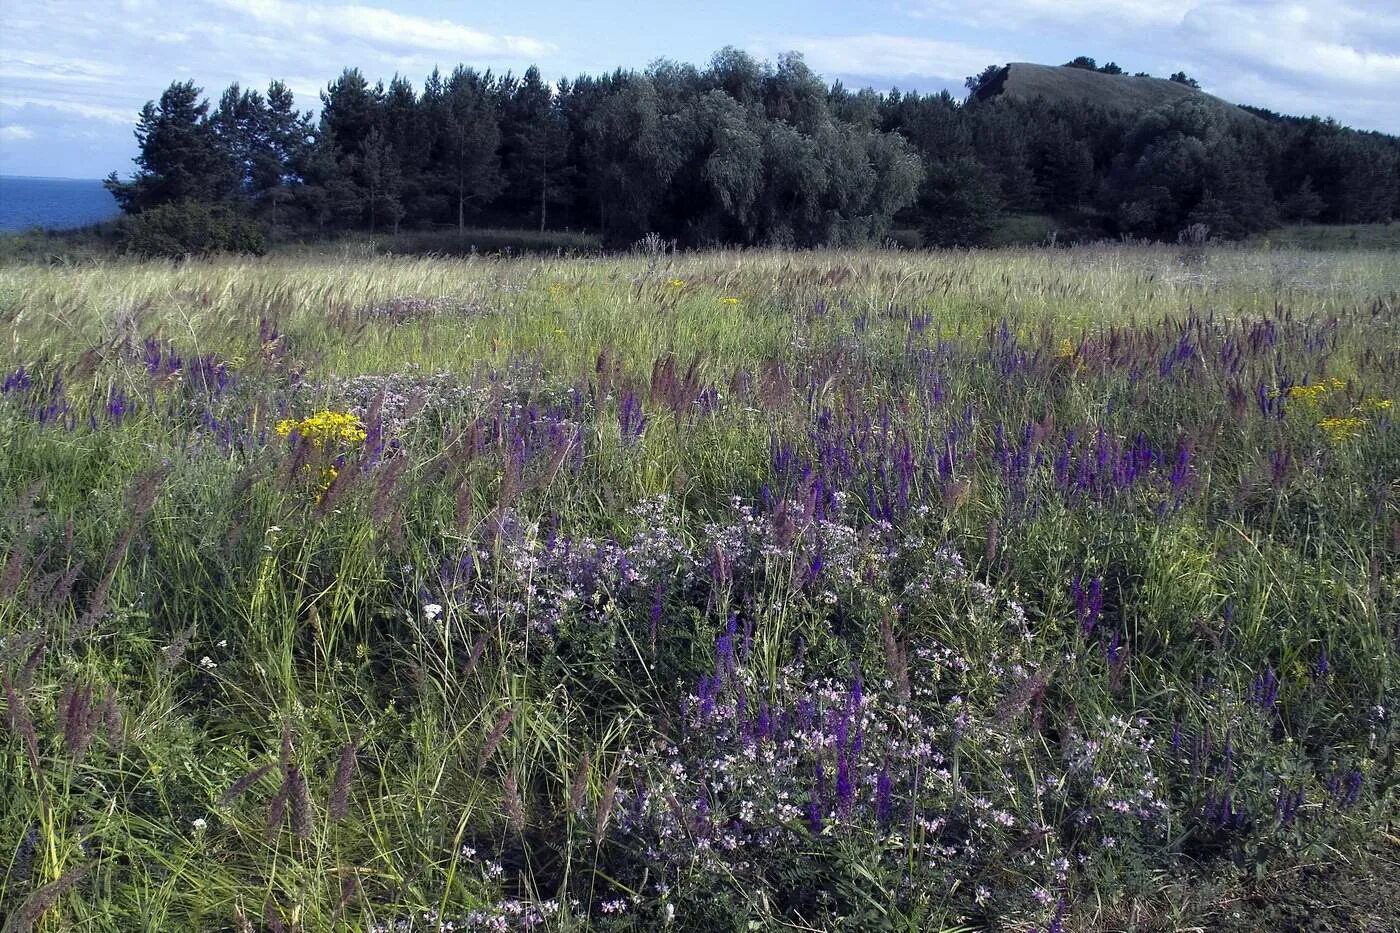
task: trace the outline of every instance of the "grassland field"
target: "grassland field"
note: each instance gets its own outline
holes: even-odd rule
[[[1271,248],[1109,246],[934,253],[749,251],[592,258],[391,258],[356,249],[251,260],[0,265],[0,915],[5,930],[1400,930],[1400,427],[1400,251]]]

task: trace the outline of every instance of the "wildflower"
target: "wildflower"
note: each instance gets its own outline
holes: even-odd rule
[[[283,419],[276,424],[276,433],[281,437],[288,437],[295,433],[319,449],[331,447],[341,442],[352,444],[363,442],[368,437],[364,426],[356,416],[347,412],[324,410],[301,420]]]
[[[201,817],[192,821],[192,828],[197,833],[202,833],[208,828],[207,820]]]
[[[1334,445],[1338,445],[1359,435],[1366,422],[1362,418],[1354,416],[1346,416],[1342,417],[1331,417],[1320,420],[1317,425],[1327,437],[1328,441]]]
[[[736,306],[740,304],[741,300],[736,297],[726,296],[720,298],[720,303],[731,306]]]
[[[1294,386],[1287,389],[1286,396],[1289,400],[1302,402],[1312,407],[1316,406],[1326,397],[1330,390],[1328,385],[1324,383]]]
[[[1327,678],[1331,668],[1325,647],[1320,652],[1319,657],[1313,666],[1312,674],[1315,680],[1323,680]]]
[[[200,659],[199,664],[200,667],[207,671],[214,671],[219,666],[210,657],[205,656]]]
[[[333,466],[329,466],[322,471],[321,478],[318,488],[318,493],[316,499],[318,504],[324,495],[334,483],[339,475],[339,470]]]
[[[676,288],[683,288],[686,284],[684,280],[677,278],[672,278],[668,283],[669,287]]]
[[[1081,576],[1071,581],[1071,591],[1075,602],[1076,614],[1083,634],[1087,636],[1091,634],[1101,615],[1103,603],[1103,577],[1093,577],[1085,586],[1085,577]]]
[[[1054,355],[1056,359],[1067,363],[1075,361],[1078,351],[1073,343],[1065,337],[1061,342],[1057,350]]]
[[[443,605],[436,603],[430,603],[423,606],[423,613],[426,619],[430,621],[436,620],[443,612]]]

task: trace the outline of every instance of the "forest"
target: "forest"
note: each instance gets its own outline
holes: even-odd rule
[[[300,110],[288,85],[274,79],[264,92],[231,85],[213,103],[190,81],[173,83],[139,113],[137,170],[124,181],[114,171],[106,183],[132,221],[132,235],[149,253],[201,246],[258,251],[265,238],[495,227],[591,232],[607,245],[628,245],[649,234],[683,245],[835,246],[882,241],[897,233],[910,246],[984,245],[1008,214],[1050,215],[1064,239],[1135,238],[1171,241],[1191,234],[1234,240],[1289,222],[1376,223],[1400,216],[1400,138],[1351,130],[1329,119],[1291,117],[1248,107],[1234,120],[1206,95],[1142,113],[1082,102],[851,89],[822,79],[794,53],[770,63],[726,47],[703,68],[662,60],[646,68],[547,82],[535,66],[518,76],[458,66],[448,74],[435,70],[418,88],[404,76],[373,84],[359,69],[347,68],[320,93],[318,113]],[[972,92],[999,65],[966,82]],[[1093,67],[1093,59],[1079,58],[1068,67]],[[1181,72],[1171,80],[1195,84]]]

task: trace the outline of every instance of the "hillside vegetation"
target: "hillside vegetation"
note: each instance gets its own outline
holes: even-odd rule
[[[1203,103],[1230,120],[1247,124],[1259,118],[1239,107],[1185,83],[1144,75],[1108,74],[1089,69],[1018,62],[1005,65],[1005,73],[996,75],[979,88],[975,95],[976,100],[986,102],[999,97],[1026,103],[1085,104],[1110,110],[1139,114],[1165,107],[1169,108],[1184,102]]]

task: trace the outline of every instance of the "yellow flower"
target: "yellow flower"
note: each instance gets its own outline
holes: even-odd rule
[[[279,436],[286,437],[296,432],[319,449],[324,449],[340,442],[354,444],[366,440],[367,433],[360,421],[350,413],[324,410],[301,420],[287,419],[277,422],[276,431]]]
[[[720,298],[720,303],[733,306],[740,304],[740,299],[736,297],[725,296]]]
[[[1340,444],[1359,435],[1366,422],[1361,418],[1353,416],[1345,417],[1332,417],[1324,419],[1318,422],[1318,427],[1326,434],[1329,441],[1335,445]]]
[[[1361,404],[1357,406],[1357,411],[1367,412],[1388,411],[1392,409],[1393,405],[1393,400],[1371,397],[1364,400]]]
[[[333,465],[322,469],[320,480],[315,498],[315,501],[319,504],[328,490],[335,481],[339,475],[339,471]]]
[[[673,278],[668,283],[669,286],[673,288],[682,288],[686,284],[684,280],[677,278]]]
[[[1069,339],[1065,338],[1061,342],[1059,347],[1055,354],[1056,358],[1062,360],[1072,360],[1076,355],[1077,349]]]
[[[1323,383],[1318,383],[1304,386],[1293,386],[1287,391],[1287,396],[1290,400],[1299,401],[1312,405],[1318,404],[1329,393],[1329,387]]]

